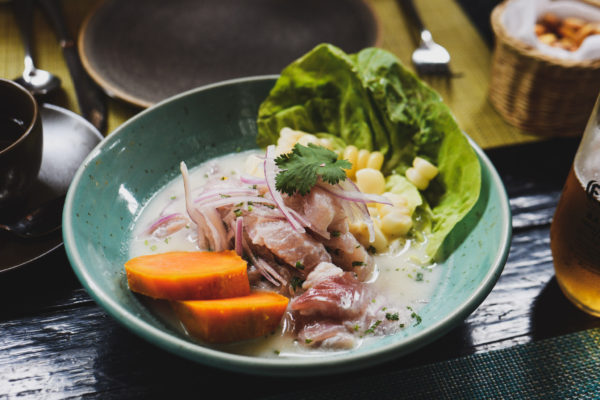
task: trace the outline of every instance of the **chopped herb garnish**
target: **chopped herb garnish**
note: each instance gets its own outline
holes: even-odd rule
[[[228,198],[232,196],[230,195],[224,194],[220,194],[220,197],[223,198]]]
[[[296,268],[302,270],[304,270],[305,267],[302,262],[298,261],[297,261],[295,265]]]
[[[407,309],[411,311],[411,317],[416,320],[415,326],[419,325],[422,321],[422,320],[421,316],[416,313],[412,308],[413,307],[407,306]]]
[[[306,146],[296,143],[290,152],[279,155],[274,161],[280,170],[276,177],[276,189],[291,196],[297,192],[303,195],[307,194],[317,182],[319,178],[328,183],[333,185],[346,179],[346,170],[351,168],[352,164],[346,160],[339,160],[336,153],[324,147],[315,145],[311,143]]]
[[[300,278],[295,276],[293,278],[292,276],[290,283],[294,291],[299,287],[301,287],[304,282],[305,281]]]
[[[398,321],[399,319],[399,314],[397,313],[386,313],[386,319],[392,321]]]
[[[309,344],[314,340],[310,339],[305,339],[305,343],[308,344]]]
[[[359,266],[365,266],[366,264],[365,262],[359,261],[353,261],[351,265],[354,267]]]
[[[241,209],[235,209],[234,212],[235,216],[238,217],[242,216],[242,212]]]
[[[370,254],[375,254],[376,252],[376,248],[374,246],[370,245],[367,250]]]
[[[365,334],[369,334],[373,333],[376,328],[380,325],[382,321],[381,320],[377,320],[370,328],[365,331]]]
[[[341,232],[337,231],[332,231],[331,234],[332,237],[339,237],[341,234]]]
[[[149,248],[153,251],[155,251],[157,248],[157,246],[155,245],[153,245]]]
[[[419,272],[416,275],[416,281],[423,281],[423,273]]]

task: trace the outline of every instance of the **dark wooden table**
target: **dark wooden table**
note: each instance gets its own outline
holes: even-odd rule
[[[306,379],[255,377],[211,369],[172,355],[148,343],[131,333],[106,314],[83,289],[72,271],[63,248],[23,268],[0,274],[0,399],[19,398],[47,399],[82,398],[114,399],[211,397],[226,398],[258,398],[336,383],[350,383],[361,377],[385,379],[386,373],[516,346],[600,326],[600,319],[586,315],[570,304],[561,293],[554,278],[553,265],[549,244],[549,229],[553,213],[578,143],[577,139],[557,140],[491,149],[486,152],[500,173],[509,194],[513,216],[513,238],[510,254],[502,275],[490,295],[466,320],[437,341],[406,356],[378,366],[351,373]],[[497,0],[459,0],[473,18],[485,39],[491,41],[487,15]]]
[[[481,306],[462,323],[439,340],[409,355],[385,364],[353,373],[306,379],[254,377],[207,368],[167,353],[135,336],[110,317],[94,302],[80,285],[73,273],[62,249],[22,269],[0,274],[0,398],[91,398],[108,399],[139,398],[178,398],[195,393],[198,397],[213,393],[223,398],[238,396],[241,387],[245,398],[256,398],[334,382],[350,382],[356,377],[375,376],[416,366],[504,348],[600,326],[600,319],[586,315],[570,304],[561,293],[554,278],[553,265],[549,244],[549,228],[555,207],[577,145],[577,140],[552,140],[544,142],[494,149],[487,152],[501,175],[510,197],[514,227],[511,251],[505,268],[496,286]]]

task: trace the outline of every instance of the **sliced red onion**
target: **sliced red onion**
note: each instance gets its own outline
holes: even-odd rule
[[[199,210],[203,215],[205,217],[206,223],[212,236],[213,248],[214,251],[222,251],[227,249],[227,233],[223,224],[220,216],[217,210],[213,208],[209,207],[204,207]]]
[[[154,233],[159,229],[170,225],[174,222],[179,221],[183,224],[179,227],[173,231],[169,230],[170,231],[166,234],[170,234],[182,228],[188,221],[186,217],[179,213],[174,213],[167,215],[160,218],[149,227],[146,232],[150,235]]]
[[[211,207],[215,208],[222,207],[227,205],[252,202],[255,203],[268,204],[266,205],[276,206],[276,203],[274,201],[267,199],[263,197],[253,196],[234,196],[230,197],[219,198],[209,202],[208,201],[202,204],[202,207]]]
[[[301,225],[291,214],[288,207],[284,203],[283,198],[276,188],[275,179],[277,168],[274,161],[274,157],[275,145],[269,145],[266,150],[266,155],[264,163],[264,173],[268,189],[273,199],[279,208],[283,213],[294,229],[295,230],[301,233],[305,232],[304,228]]]
[[[254,189],[250,188],[232,187],[222,188],[214,189],[207,191],[201,193],[200,196],[194,199],[194,203],[200,203],[215,197],[229,196],[236,195],[257,195],[258,191]]]
[[[254,185],[265,185],[267,184],[265,179],[263,178],[255,177],[253,176],[243,175],[239,178],[242,183]]]
[[[375,239],[374,225],[367,207],[367,203],[372,202],[380,202],[386,204],[392,204],[385,196],[370,195],[362,193],[356,184],[349,179],[344,180],[337,185],[319,184],[320,187],[334,195],[350,202],[342,205],[351,218],[355,218],[355,210],[359,213],[367,225],[369,233],[369,242],[372,243]],[[378,198],[383,201],[375,201]]]
[[[193,206],[193,202],[191,196],[191,188],[189,180],[189,175],[188,170],[186,164],[182,161],[180,164],[180,171],[181,171],[183,180],[185,197],[186,210],[192,221],[196,224],[198,233],[198,244],[200,248],[206,248],[207,244],[206,233],[204,227],[204,218],[202,214]]]
[[[243,254],[243,217],[239,217],[236,219],[235,226],[235,250],[237,254],[241,257]]]
[[[384,196],[373,194],[363,193],[349,178],[344,181],[342,181],[336,185],[332,185],[324,182],[319,182],[317,186],[340,198],[350,201],[365,203],[379,203],[392,205],[391,201]]]
[[[263,277],[276,286],[280,286],[280,281],[284,282],[282,277],[267,264],[264,260],[260,259],[261,262],[255,257],[245,239],[242,236],[242,243],[244,250],[249,258],[251,262],[259,271]]]

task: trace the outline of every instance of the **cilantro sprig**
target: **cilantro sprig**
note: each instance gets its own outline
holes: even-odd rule
[[[336,153],[324,147],[310,143],[306,146],[296,143],[290,152],[279,155],[274,161],[280,170],[275,179],[276,189],[280,192],[293,196],[296,192],[305,195],[313,188],[320,177],[323,181],[333,185],[346,179],[346,170],[351,168],[352,164],[346,160],[339,160]]]

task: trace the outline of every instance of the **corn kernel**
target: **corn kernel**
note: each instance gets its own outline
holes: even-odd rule
[[[369,150],[363,149],[362,149],[358,151],[356,169],[359,170],[367,167],[367,164],[370,154]]]
[[[369,235],[368,228],[365,222],[361,221],[356,221],[358,222],[353,222],[349,223],[349,231],[363,246],[368,247],[369,245]]]
[[[402,207],[406,207],[408,206],[408,202],[407,198],[403,195],[391,192],[386,192],[382,194],[384,195],[383,196],[390,200],[393,206],[397,207],[404,206]]]
[[[321,146],[331,150],[333,146],[331,140],[326,138],[320,138],[317,144],[318,144]]]
[[[292,143],[296,143],[305,133],[301,131],[295,130],[292,129],[288,127],[285,127],[280,130],[280,137],[286,140],[288,140]]]
[[[308,133],[304,133],[298,140],[297,143],[298,143],[304,146],[308,146],[309,143],[318,144],[319,139],[314,135]]]
[[[378,215],[381,217],[385,216],[385,215],[395,209],[393,205],[378,203],[377,206],[378,211]]]
[[[378,151],[373,151],[375,152],[371,152],[368,158],[366,165],[367,168],[371,168],[379,170],[381,169],[384,159],[384,157],[382,153]]]
[[[255,155],[250,155],[245,162],[245,169],[248,174],[258,177],[264,177],[264,170],[263,165],[264,161]]]
[[[382,194],[385,189],[385,179],[381,171],[370,168],[359,169],[356,173],[356,183],[358,187],[361,191],[365,193],[376,194]]]
[[[373,246],[376,250],[378,252],[383,252],[388,249],[387,248],[389,243],[386,237],[383,233],[381,229],[376,225],[374,227],[374,238],[373,242],[370,243],[369,246]]]
[[[413,161],[413,166],[428,180],[433,179],[438,173],[438,168],[428,161],[420,157],[416,157]]]
[[[420,190],[425,190],[430,182],[415,168],[413,167],[411,168],[410,168],[406,171],[406,175],[407,179],[411,182]]]
[[[350,162],[352,165],[351,169],[347,170],[347,176],[351,178],[355,177],[356,167],[357,163],[358,151],[357,147],[350,145],[345,148],[342,154],[342,158]]]
[[[375,206],[369,206],[367,207],[369,214],[373,217],[378,217],[379,215],[379,211],[377,207]]]
[[[412,226],[412,218],[404,213],[400,210],[393,210],[384,216],[381,221],[381,230],[387,235],[397,236],[400,235],[405,235],[409,231]]]

